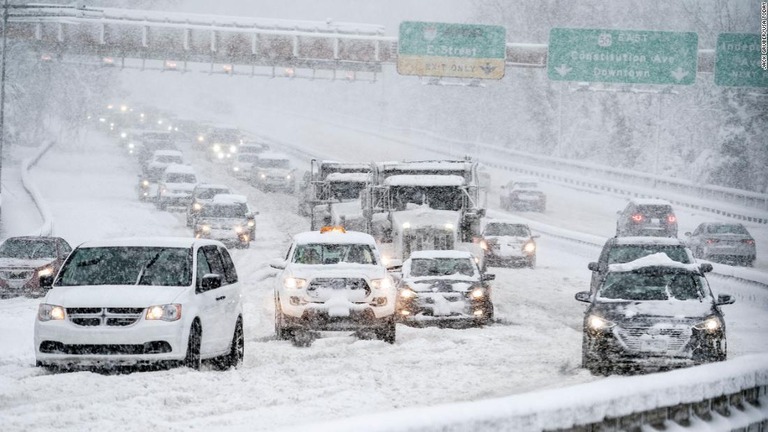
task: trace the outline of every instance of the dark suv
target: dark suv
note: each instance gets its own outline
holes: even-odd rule
[[[595,294],[586,291],[575,294],[576,300],[590,304],[584,314],[582,360],[584,367],[597,374],[608,374],[618,368],[637,369],[664,369],[725,360],[727,355],[725,322],[719,306],[734,303],[732,296],[723,294],[714,297],[706,279],[697,266],[678,263],[659,253],[624,264],[612,264]]]
[[[666,254],[671,260],[684,264],[693,264],[695,260],[691,250],[680,240],[676,238],[636,237],[614,237],[607,240],[603,247],[597,262],[590,262],[588,267],[592,272],[590,291],[594,293],[608,270],[609,264],[626,263],[648,255],[661,252]],[[712,265],[703,263],[700,268],[702,272],[712,271]]]
[[[618,216],[616,231],[616,236],[648,236],[677,237],[678,231],[677,219],[672,208],[671,204],[663,200],[653,199],[633,199],[627,205],[623,211],[617,212]]]

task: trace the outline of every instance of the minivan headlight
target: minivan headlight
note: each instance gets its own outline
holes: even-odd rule
[[[290,277],[288,277],[284,279],[284,287],[290,289],[299,289],[304,288],[307,284],[307,280],[305,279]]]
[[[42,303],[39,305],[38,314],[38,320],[44,322],[55,320],[64,320],[66,316],[65,308],[61,306]]]
[[[152,320],[175,321],[181,319],[182,308],[182,304],[168,304],[162,305],[150,306],[147,310],[145,316],[145,320]]]

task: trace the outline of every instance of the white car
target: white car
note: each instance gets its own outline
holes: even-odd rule
[[[190,166],[174,164],[166,168],[158,185],[157,196],[155,203],[163,211],[170,205],[182,206],[186,207],[192,202],[193,192],[198,182],[194,169]]]
[[[289,193],[293,193],[295,189],[295,170],[291,167],[291,163],[288,156],[276,153],[265,152],[260,154],[251,171],[251,183],[258,188],[265,191],[281,191]]]
[[[253,167],[259,161],[259,155],[256,153],[243,153],[241,152],[236,155],[232,164],[232,175],[237,178],[246,180],[250,179]]]
[[[226,244],[241,248],[248,248],[255,235],[255,216],[259,213],[252,211],[245,196],[233,194],[217,194],[212,201],[203,205],[194,225],[195,238],[206,238],[218,240]]]
[[[241,290],[234,265],[224,245],[217,241],[182,238],[134,238],[87,242],[77,247],[69,256],[56,277],[41,278],[41,284],[53,286],[40,304],[34,328],[36,365],[53,369],[61,368],[153,364],[182,364],[199,370],[202,359],[215,359],[219,367],[234,367],[242,362],[244,350]]]
[[[278,339],[293,339],[296,345],[308,345],[317,331],[356,331],[359,335],[372,334],[377,338],[389,343],[395,343],[396,333],[394,316],[396,291],[393,281],[381,261],[380,253],[372,236],[364,233],[347,231],[339,227],[331,229],[325,227],[319,231],[296,234],[284,261],[278,260],[272,262],[270,266],[283,270],[276,280],[275,293],[275,331]]]
[[[184,162],[182,152],[175,150],[156,150],[148,162],[145,170],[145,174],[148,180],[152,182],[158,181],[164,172],[166,168],[172,164],[183,164]]]

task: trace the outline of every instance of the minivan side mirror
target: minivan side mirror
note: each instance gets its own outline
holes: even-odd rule
[[[580,292],[575,293],[575,299],[580,302],[584,302],[588,303],[592,300],[590,300],[590,295],[591,295],[589,291],[584,291]]]
[[[599,266],[597,262],[590,262],[588,265],[588,269],[595,272],[599,271]]]
[[[716,305],[726,305],[733,304],[735,301],[731,295],[727,294],[719,294],[717,298]]]
[[[699,268],[702,273],[712,272],[713,268],[712,264],[708,263],[701,263]]]

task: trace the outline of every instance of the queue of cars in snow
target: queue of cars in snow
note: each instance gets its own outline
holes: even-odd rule
[[[138,199],[154,202],[160,210],[184,209],[186,225],[193,230],[190,238],[92,240],[72,249],[62,238],[12,237],[0,245],[0,296],[24,294],[43,296],[35,324],[36,364],[49,368],[118,365],[184,365],[198,369],[204,359],[223,369],[241,364],[244,350],[242,288],[228,247],[247,248],[255,237],[257,213],[245,198],[227,185],[204,183],[176,145],[177,139],[202,152],[212,162],[227,162],[232,175],[264,191],[295,191],[295,172],[286,156],[269,152],[269,145],[245,138],[237,129],[220,125],[203,127],[187,122],[179,135],[169,120],[152,121],[142,114],[143,128],[126,129],[118,141],[140,164]],[[397,341],[397,323],[415,326],[485,326],[495,321],[491,267],[519,265],[533,269],[537,260],[537,237],[526,224],[484,217],[472,250],[456,250],[456,242],[427,241],[414,231],[403,261],[385,256],[382,239],[338,225],[317,227],[294,235],[285,257],[268,262],[277,272],[273,286],[275,337],[308,347],[321,331],[343,331],[393,344]],[[727,294],[714,295],[705,275],[713,265],[695,261],[698,257],[751,264],[755,258],[754,241],[741,224],[703,223],[683,241],[677,238],[677,218],[669,202],[653,199],[633,199],[617,215],[616,236],[607,240],[596,262],[587,265],[592,274],[589,289],[576,293],[575,299],[586,304],[583,325],[582,366],[599,375],[630,369],[668,368],[724,360],[727,356],[726,330],[721,307],[735,301]],[[326,198],[318,201],[329,220],[337,210],[330,203],[353,204],[372,186],[365,167],[335,162],[320,167],[303,189],[327,182]],[[397,173],[385,185],[407,186],[408,196],[420,196],[419,201],[407,201],[401,211],[428,213],[431,183],[420,177],[430,170],[455,170],[454,161],[444,165],[431,161],[404,175],[411,166],[389,167]],[[517,179],[505,187],[500,207],[510,210],[546,211],[546,197],[533,179]],[[441,189],[463,182],[453,171],[437,184]],[[412,221],[401,222],[403,232],[412,234]],[[317,208],[306,212],[314,221]],[[355,192],[337,195],[334,190]],[[438,208],[440,216],[450,209]]]

